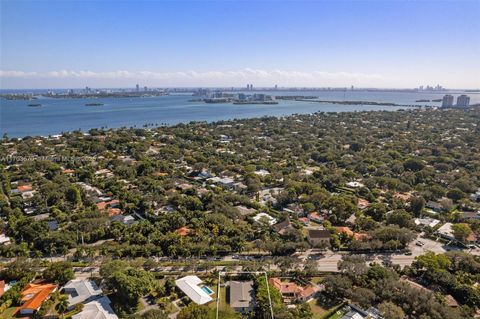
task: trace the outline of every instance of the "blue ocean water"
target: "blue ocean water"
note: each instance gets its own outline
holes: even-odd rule
[[[288,101],[281,101],[276,105],[235,105],[227,103],[213,104],[207,104],[200,102],[189,102],[193,97],[184,95],[168,95],[170,96],[135,98],[70,99],[41,98],[33,101],[15,100],[0,100],[0,135],[6,134],[10,137],[16,137],[57,134],[64,132],[81,129],[83,132],[93,128],[141,127],[145,124],[168,124],[187,123],[191,121],[210,121],[268,116],[283,116],[298,113],[306,114],[317,112],[342,112],[372,110],[395,110],[399,107],[382,106],[323,104],[310,102]],[[415,103],[420,99],[437,99],[442,97],[444,93],[417,93],[350,91],[345,92],[333,91],[276,91],[264,93],[275,95],[314,95],[323,100],[354,100],[395,103],[400,104],[428,104],[438,106],[441,103]],[[480,103],[480,93],[470,93],[471,103]],[[84,106],[88,103],[103,103],[103,106]],[[28,107],[32,103],[40,103],[42,107]]]

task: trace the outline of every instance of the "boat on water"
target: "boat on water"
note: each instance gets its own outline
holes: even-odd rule
[[[32,103],[27,105],[30,107],[39,107],[42,105],[38,103]]]
[[[419,99],[421,100],[416,100],[416,102],[430,102],[430,100],[426,99]]]
[[[86,103],[85,106],[102,106],[105,104],[101,103]]]
[[[432,102],[440,102],[443,100],[441,99],[433,99]]]

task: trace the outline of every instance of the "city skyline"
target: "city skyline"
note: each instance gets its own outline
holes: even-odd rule
[[[478,89],[480,85],[480,22],[476,18],[480,12],[480,1],[430,1],[412,2],[395,1],[289,2],[285,1],[203,2],[119,2],[103,1],[93,2],[1,1],[1,38],[0,85],[2,89],[68,88],[95,87],[130,87],[136,83],[151,87],[242,87],[249,83],[256,87],[353,87],[408,88],[439,84],[450,89]],[[462,16],[462,23],[456,23],[455,17]]]

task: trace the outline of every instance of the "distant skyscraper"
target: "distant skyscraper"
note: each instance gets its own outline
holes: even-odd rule
[[[136,92],[139,92],[140,91],[139,84],[136,84]]]
[[[352,84],[351,86],[351,91],[355,90],[354,89],[354,86]]]
[[[276,83],[274,88],[275,88],[276,91],[278,89],[278,85]]]
[[[448,94],[444,96],[442,102],[442,107],[446,108],[454,106],[453,105],[454,97],[451,95]]]
[[[466,95],[461,95],[457,97],[457,102],[456,106],[464,108],[469,106],[470,101],[470,97]]]
[[[149,90],[148,89],[147,86],[144,86],[144,90],[145,92]]]

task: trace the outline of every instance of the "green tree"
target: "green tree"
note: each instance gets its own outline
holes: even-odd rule
[[[455,238],[456,239],[462,242],[465,242],[468,237],[472,234],[472,230],[468,224],[462,224],[456,224],[452,225],[452,228],[453,234]]]
[[[56,305],[55,304],[55,308],[61,315],[62,319],[64,318],[64,314],[67,312],[69,305],[68,299],[67,295],[60,295]]]
[[[177,319],[208,319],[209,317],[209,308],[205,306],[196,305],[195,303],[190,303],[187,307],[183,308],[179,313],[177,317]]]
[[[43,273],[43,277],[47,280],[62,285],[66,284],[70,280],[74,278],[74,272],[72,267],[69,262],[56,262],[49,264]]]
[[[393,303],[388,301],[383,301],[378,307],[378,309],[384,318],[393,319],[405,319],[407,318],[405,313],[402,308]]]

